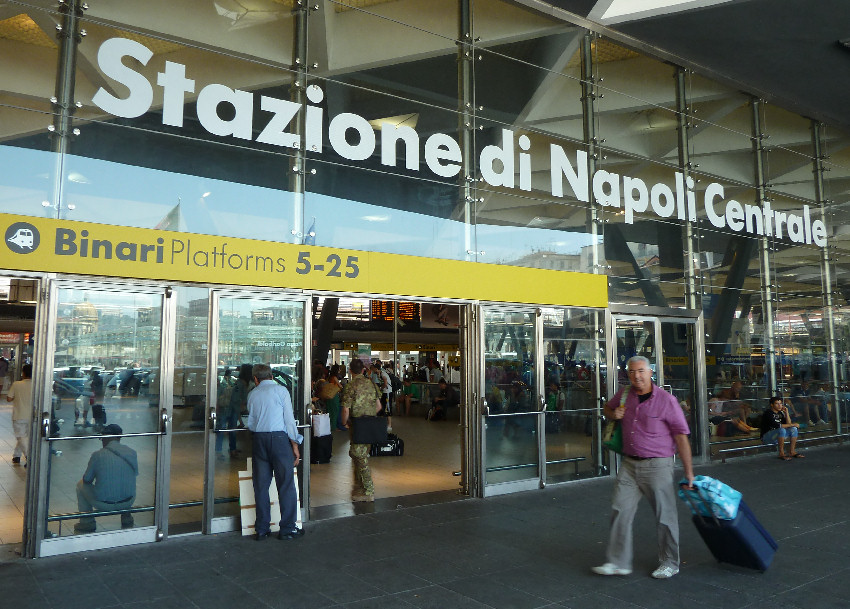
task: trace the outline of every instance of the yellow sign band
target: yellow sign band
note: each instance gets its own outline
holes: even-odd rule
[[[233,285],[455,299],[575,306],[603,308],[607,306],[607,277],[602,275],[410,256],[185,233],[22,216],[0,214],[5,230],[4,247],[0,248],[0,265],[5,269]]]

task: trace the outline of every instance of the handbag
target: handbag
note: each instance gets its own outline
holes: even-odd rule
[[[385,443],[387,440],[387,418],[375,416],[362,416],[351,418],[352,427],[351,444],[368,444]]]
[[[314,437],[323,437],[331,434],[329,413],[313,413],[311,417],[311,422],[312,432]]]
[[[339,388],[336,384],[326,381],[320,381],[317,388],[317,397],[322,400],[332,400],[339,393]]]
[[[602,442],[603,446],[609,450],[617,453],[622,454],[623,450],[623,446],[622,429],[620,424],[620,420],[612,420],[607,422],[603,431]],[[630,387],[626,387],[621,395],[619,407],[623,409]]]

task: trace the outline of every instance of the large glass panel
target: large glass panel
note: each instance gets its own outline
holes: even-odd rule
[[[547,484],[595,475],[599,470],[594,448],[599,410],[596,378],[599,373],[602,354],[600,350],[598,312],[576,309],[543,309],[543,340],[545,407],[546,471]]]
[[[763,112],[762,124],[764,132],[768,137],[762,141],[766,152],[764,170],[769,192],[778,193],[808,202],[815,201],[815,181],[812,174],[813,164],[813,154],[811,120],[792,113],[772,104],[766,104],[762,106]]]
[[[126,434],[140,433],[157,434],[159,430],[159,393],[150,389],[159,383],[161,339],[162,293],[154,290],[112,291],[81,288],[59,288],[57,292],[57,313],[53,368],[53,420],[48,480],[48,524],[51,532],[64,535],[130,527],[134,525],[152,525],[157,446],[156,436],[134,437]],[[117,513],[103,518],[78,520],[76,529],[67,526],[68,515],[87,511]],[[119,438],[98,438],[101,433]]]
[[[759,413],[767,406],[769,381],[765,359],[765,324],[770,322],[766,319],[761,294],[761,268],[762,244],[760,238],[703,228],[699,231],[697,280],[704,314],[708,419],[713,423],[710,427],[711,442],[722,442],[759,439],[754,431]]]
[[[696,416],[696,407],[698,391],[695,359],[701,346],[697,343],[696,324],[692,322],[685,322],[662,320],[661,325],[662,342],[663,388],[674,395],[683,411],[690,430],[690,438],[693,454],[700,454],[699,440],[700,436],[699,429],[703,422],[702,417]]]
[[[539,62],[548,57],[549,63],[539,68],[512,56],[510,44],[476,51],[475,84],[476,115],[474,119],[474,157],[476,181],[472,183],[470,211],[475,223],[474,243],[471,247],[478,261],[563,270],[592,272],[592,248],[596,245],[588,225],[588,206],[573,189],[569,180],[551,169],[554,164],[570,165],[570,171],[587,149],[581,142],[583,127],[578,62],[578,45],[584,32],[574,29],[565,35],[569,40],[561,57],[549,57],[540,50],[548,47],[552,41],[542,38],[518,42],[534,56],[533,48],[540,52]],[[507,96],[504,88],[505,74],[523,73]]]
[[[486,485],[539,478],[538,415],[539,406],[534,368],[536,345],[534,312],[485,310],[483,323],[485,396],[490,414],[484,418],[485,446],[484,460]]]
[[[175,347],[175,362],[173,380],[173,408],[170,438],[171,449],[169,534],[200,531],[202,522],[204,490],[204,437],[207,389],[206,384],[209,306],[209,290],[205,288],[180,287],[175,289],[172,297],[177,299]]]
[[[73,125],[80,132],[67,142],[70,153],[63,163],[62,204],[68,219],[277,241],[291,240],[300,203],[290,192],[292,139],[288,110],[294,112],[289,89],[292,73],[287,66],[291,47],[291,16],[282,6],[271,4],[264,14],[275,18],[263,23],[251,22],[256,11],[244,9],[249,15],[222,15],[201,2],[179,3],[156,2],[154,7],[128,2],[104,3],[94,12],[98,17],[133,23],[133,32],[85,20],[86,35],[76,51],[75,97],[81,107],[74,112]],[[167,38],[172,26],[179,23],[180,41]],[[215,40],[215,52],[196,44]],[[151,25],[150,36],[138,32],[145,24]],[[231,45],[241,51],[239,57],[226,50]]]
[[[693,73],[689,71],[687,81],[687,102],[693,116],[688,133],[691,163],[700,173],[747,185],[754,185],[756,181],[753,162],[752,131],[753,120],[752,107],[748,96]]]
[[[309,18],[310,62],[319,66],[311,71],[307,124],[310,130],[310,116],[323,116],[327,124],[326,135],[308,139],[304,205],[304,240],[310,244],[453,259],[466,259],[466,224],[463,199],[459,194],[461,141],[459,132],[456,28],[457,4],[438,1],[434,6],[408,2],[374,3],[362,11],[340,3],[326,2]],[[362,45],[363,32],[369,32],[370,45]],[[329,19],[335,27],[326,27]]]
[[[54,189],[57,160],[50,151],[57,138],[47,130],[54,120],[54,109],[49,100],[55,94],[58,47],[55,37],[58,16],[40,9],[15,3],[3,3],[0,7],[0,81],[4,82],[0,97],[0,164],[4,168],[0,177],[0,210],[5,213],[33,216],[56,216]]]
[[[615,356],[616,376],[615,393],[621,388],[629,385],[627,370],[627,364],[629,359],[636,356],[642,356],[649,360],[653,383],[658,383],[657,350],[654,319],[633,319],[617,317],[615,321],[616,349]]]
[[[255,363],[265,363],[271,366],[277,382],[289,390],[296,420],[300,419],[304,404],[300,404],[302,393],[300,387],[304,358],[304,303],[251,298],[221,297],[219,301],[218,334],[218,347],[219,373],[217,398],[216,455],[214,479],[215,516],[239,516],[239,471],[247,468],[246,458],[251,454],[250,435],[245,431],[243,417],[247,415],[247,397],[254,384],[250,369]]]
[[[143,4],[129,0],[114,0],[110,2],[93,2],[86,11],[86,17],[101,22],[132,25],[135,31],[150,33],[161,39],[160,44],[169,45],[168,39],[179,39],[183,45],[201,47],[215,47],[227,52],[254,57],[268,63],[287,65],[292,63],[292,1],[248,2],[236,0],[218,0],[213,4],[203,0],[183,0],[176,2],[169,0],[148,0]]]
[[[677,193],[685,188],[681,177],[677,180],[679,145],[675,68],[602,38],[594,41],[592,51],[594,73],[599,84],[595,105],[597,118],[596,136],[600,147],[594,179],[593,198],[599,201],[600,226],[604,228],[604,253],[600,251],[600,263],[604,265],[610,278],[610,299],[615,302],[663,307],[679,307],[685,303],[683,222],[690,215]]]
[[[678,119],[675,81],[676,69],[672,66],[620,46],[602,37],[594,41],[592,47],[593,67],[600,83],[596,106],[598,121],[597,135],[606,154],[611,150],[620,155],[619,166],[608,170],[637,178],[636,170],[640,165],[632,159],[648,159],[671,166],[678,166]],[[609,166],[616,166],[609,157]]]

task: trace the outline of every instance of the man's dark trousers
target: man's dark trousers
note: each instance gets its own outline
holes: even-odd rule
[[[281,514],[280,531],[290,531],[296,529],[297,504],[293,473],[294,459],[292,447],[286,432],[280,432],[261,432],[253,434],[252,469],[256,511],[255,531],[260,535],[268,534],[270,521],[270,508],[269,489],[273,475],[277,485]]]

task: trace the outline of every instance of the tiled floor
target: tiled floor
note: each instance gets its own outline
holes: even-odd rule
[[[4,393],[0,398],[0,544],[20,543],[21,539],[26,488],[26,469],[20,465],[15,465],[11,463],[15,440],[12,433],[11,414],[12,405],[7,402]]]
[[[459,428],[456,421],[430,423],[418,417],[394,417],[394,432],[405,440],[405,454],[403,458],[387,457],[371,459],[377,498],[423,495],[433,502],[434,493],[451,493],[459,488],[460,478],[453,475],[460,467]],[[11,405],[2,400],[0,406],[0,544],[20,543],[26,485],[26,468],[10,464],[14,440],[11,428]],[[170,437],[172,441],[171,503],[198,501],[203,497],[203,433],[192,426],[185,410],[175,412],[175,430]],[[329,464],[311,464],[311,495],[313,508],[337,506],[335,510],[326,509],[317,517],[355,513],[350,501],[353,468],[348,453],[348,433],[335,432],[333,458]],[[50,513],[70,513],[76,511],[76,494],[74,488],[86,466],[90,454],[100,446],[98,438],[56,442],[63,454],[50,457]],[[137,483],[137,506],[153,505],[156,438],[142,437],[124,440],[138,452],[140,473]],[[238,497],[237,472],[245,467],[244,456],[251,452],[244,432],[239,435],[240,458],[230,459],[225,441],[223,454],[216,460],[215,493],[217,497]],[[148,431],[150,414],[147,403],[134,404],[131,400],[114,399],[108,406],[110,421],[123,425],[126,431]],[[182,525],[198,521],[200,508],[191,507],[171,511],[170,520],[172,524]],[[216,515],[238,514],[238,504],[223,503],[216,506]],[[90,429],[75,428],[70,420],[63,423],[63,434],[92,434]],[[99,528],[106,530],[120,526],[117,517],[100,519]],[[70,526],[54,523],[49,526],[54,533],[64,535],[73,534]],[[153,512],[136,514],[137,525],[152,525]]]
[[[420,416],[393,417],[393,431],[405,441],[405,456],[370,458],[377,499],[394,499],[394,505],[413,505],[455,499],[460,490],[461,432],[457,419],[430,423]],[[75,486],[85,469],[90,455],[101,446],[93,428],[74,427],[73,405],[65,404],[57,414],[64,417],[60,437],[71,438],[53,443],[63,454],[50,456],[50,514],[71,514],[77,511]],[[199,502],[203,499],[204,441],[202,421],[188,408],[175,409],[170,438],[172,459],[170,484],[171,504]],[[357,514],[359,507],[351,503],[352,467],[348,452],[349,440],[346,432],[334,432],[333,456],[330,463],[310,465],[311,519]],[[0,543],[19,543],[21,536],[26,469],[10,464],[13,441],[10,418],[10,405],[1,402],[0,411]],[[560,432],[547,432],[548,461],[575,458],[582,460],[549,467],[548,483],[593,475],[590,440],[583,431],[586,415],[577,411],[564,419]],[[508,429],[498,417],[487,426],[487,455],[488,465],[537,464],[536,437],[529,428]],[[230,458],[225,440],[222,453],[215,460],[214,495],[218,498],[234,498],[233,502],[215,503],[215,516],[238,515],[238,472],[245,468],[245,457],[250,454],[249,434],[242,430],[236,434],[241,455]],[[119,423],[127,433],[154,431],[157,423],[146,396],[129,397],[107,396],[105,403],[110,423]],[[157,437],[135,437],[122,440],[137,451],[139,462],[136,508],[154,505]],[[191,505],[169,511],[170,533],[199,532],[201,507]],[[534,474],[530,469],[508,470],[488,474],[494,483]],[[49,523],[50,530],[57,535],[71,535],[73,520]],[[100,531],[120,528],[119,516],[99,518],[98,525]],[[153,525],[153,511],[136,513],[137,526]],[[523,415],[533,421],[536,415]]]
[[[697,472],[717,477],[743,492],[746,501],[780,545],[772,566],[764,573],[717,563],[700,539],[684,505],[680,502],[682,572],[670,581],[655,581],[647,575],[656,566],[655,533],[649,506],[642,502],[635,523],[635,573],[626,577],[603,578],[590,573],[590,567],[603,561],[613,480],[605,478],[486,499],[473,499],[394,510],[375,502],[362,515],[307,523],[305,537],[295,542],[271,540],[258,543],[234,533],[176,538],[157,543],[27,561],[19,558],[0,565],[0,584],[4,605],[34,609],[208,609],[331,608],[364,609],[403,608],[594,609],[605,606],[626,609],[710,608],[715,609],[842,609],[850,605],[850,520],[846,515],[849,496],[845,482],[850,456],[846,445],[805,450],[806,459],[782,462],[769,454],[699,467]]]

